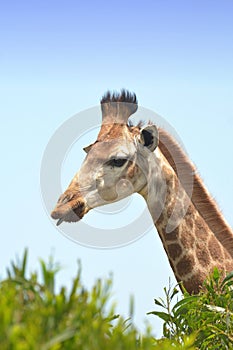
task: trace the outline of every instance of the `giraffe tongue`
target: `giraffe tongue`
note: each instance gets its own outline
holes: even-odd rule
[[[64,220],[64,218],[61,218],[57,221],[56,226],[59,226]]]

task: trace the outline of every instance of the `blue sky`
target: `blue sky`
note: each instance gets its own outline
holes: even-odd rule
[[[36,267],[38,257],[47,258],[51,251],[64,267],[58,282],[68,285],[75,272],[77,259],[81,258],[83,269],[83,281],[89,287],[97,277],[108,276],[109,271],[114,273],[114,297],[118,302],[118,311],[127,315],[130,293],[135,295],[135,321],[141,328],[146,312],[153,308],[153,298],[162,295],[164,286],[168,284],[168,277],[173,275],[156,232],[152,230],[140,240],[124,248],[104,251],[86,248],[73,243],[60,234],[48,218],[41,199],[39,178],[41,161],[45,147],[56,129],[71,116],[80,111],[98,104],[100,98],[107,89],[127,88],[136,92],[140,104],[162,115],[176,130],[186,147],[190,156],[197,166],[208,188],[217,200],[229,223],[233,226],[233,185],[232,181],[233,115],[233,24],[232,20],[233,2],[223,1],[147,1],[142,2],[70,1],[31,2],[27,1],[2,3],[0,10],[0,82],[1,152],[2,156],[1,189],[2,244],[0,250],[1,275],[11,259],[17,254],[21,255],[25,246],[29,248],[31,270]],[[148,317],[159,335],[161,326],[154,319]]]

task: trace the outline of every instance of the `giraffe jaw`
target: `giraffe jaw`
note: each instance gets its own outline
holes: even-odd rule
[[[84,215],[79,212],[76,214],[75,210],[72,210],[66,213],[66,214],[59,218],[56,224],[58,226],[63,222],[77,222],[81,219],[82,219],[83,216]]]

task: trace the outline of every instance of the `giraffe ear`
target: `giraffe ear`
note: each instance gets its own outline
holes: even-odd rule
[[[91,144],[83,148],[83,149],[87,154],[89,152],[94,144],[95,143]]]
[[[144,145],[146,147],[151,151],[153,152],[158,145],[159,137],[159,135],[157,127],[154,125],[147,125],[147,126],[142,129],[141,128],[140,137],[140,143]]]

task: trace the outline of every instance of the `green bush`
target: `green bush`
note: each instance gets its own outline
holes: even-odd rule
[[[102,281],[98,280],[90,291],[83,287],[80,277],[80,268],[79,268],[69,293],[64,286],[60,288],[59,292],[55,292],[55,277],[60,268],[59,265],[53,263],[52,258],[47,265],[44,261],[40,261],[42,273],[42,280],[40,284],[37,272],[32,273],[28,278],[26,273],[27,257],[27,251],[25,251],[22,261],[11,264],[11,268],[7,270],[8,278],[0,283],[0,350],[48,350],[71,349],[90,350],[129,350],[140,349],[145,350],[158,349],[162,350],[177,349],[194,349],[192,345],[194,340],[192,336],[182,336],[182,343],[176,339],[165,339],[155,340],[148,329],[145,335],[140,334],[130,322],[115,314],[114,306],[108,306],[111,286],[111,280]]]
[[[233,349],[233,272],[224,278],[217,268],[204,284],[201,292],[197,295],[190,295],[185,291],[182,299],[174,304],[178,292],[177,288],[164,288],[166,299],[155,299],[156,306],[162,307],[163,311],[153,311],[149,313],[161,318],[164,322],[162,339],[154,339],[149,328],[145,334],[140,334],[130,320],[116,315],[114,306],[109,305],[109,300],[112,283],[110,279],[104,281],[98,280],[90,291],[81,284],[81,271],[79,267],[70,291],[63,287],[56,293],[55,288],[55,278],[61,267],[50,259],[48,264],[41,260],[42,282],[39,282],[38,273],[34,271],[28,278],[26,273],[27,257],[27,251],[25,251],[22,261],[11,263],[11,267],[7,270],[8,278],[0,282],[0,350],[26,350],[30,349],[39,350],[79,349],[84,350],[142,350],[199,349],[204,350]]]
[[[184,290],[183,300],[178,301],[172,308],[173,301],[175,296],[178,292],[176,288],[164,288],[166,299],[155,299],[155,304],[166,311],[153,311],[149,313],[158,316],[164,321],[163,334],[165,338],[176,340],[178,344],[183,344],[188,334],[196,334],[195,344],[196,348],[203,350],[220,349],[233,349],[233,291],[232,287],[233,283],[233,272],[228,275],[224,279],[222,275],[216,268],[213,273],[205,283],[201,291],[198,295],[190,295]]]

